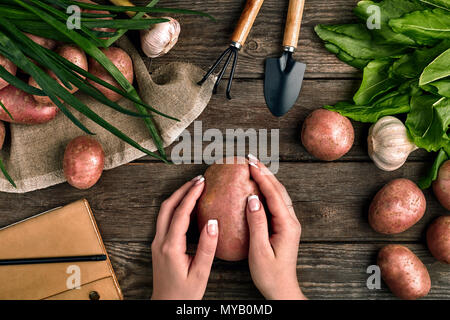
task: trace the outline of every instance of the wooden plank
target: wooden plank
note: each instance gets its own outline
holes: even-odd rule
[[[286,163],[281,163],[278,177],[290,193],[298,216],[303,226],[302,241],[372,241],[376,240],[389,241],[422,241],[426,227],[435,217],[449,213],[435,199],[430,190],[425,191],[427,199],[427,211],[424,217],[414,226],[401,234],[389,236],[376,233],[368,225],[367,212],[371,199],[382,186],[393,178],[406,177],[416,181],[423,172],[424,163],[408,163],[399,170],[389,173],[377,170],[372,163]],[[91,204],[105,240],[128,241],[148,241],[154,236],[156,219],[160,204],[166,198],[186,181],[205,171],[207,165],[166,165],[151,162],[127,165],[105,172],[98,184],[88,191],[79,191],[65,184],[34,192],[18,195],[0,193],[0,226],[4,226],[37,213],[86,197]]]
[[[213,96],[211,101],[197,121],[201,121],[202,133],[209,129],[219,129],[225,137],[226,129],[241,129],[245,130],[252,128],[256,130],[267,129],[269,142],[271,138],[271,129],[279,130],[279,152],[281,161],[311,161],[316,160],[303,147],[300,140],[301,127],[305,118],[314,110],[325,105],[333,105],[339,101],[350,100],[360,84],[358,80],[307,80],[303,82],[302,90],[296,104],[285,116],[278,118],[273,116],[267,108],[264,97],[262,80],[237,80],[233,87],[234,100],[227,100],[223,92]],[[367,150],[367,137],[370,124],[353,122],[355,133],[355,140],[353,148],[340,160],[347,161],[369,161]],[[431,161],[431,154],[419,149],[410,155],[410,160],[424,160]],[[191,124],[187,129],[193,136],[195,124]],[[212,142],[206,141],[203,145],[203,150]],[[170,156],[172,148],[168,148],[167,152]],[[147,156],[147,160],[152,159]]]
[[[200,66],[206,70],[217,59],[220,54],[230,43],[230,37],[246,1],[226,0],[222,1],[206,0],[202,1],[176,0],[161,1],[158,6],[167,7],[186,8],[205,11],[214,16],[218,21],[213,22],[201,17],[183,16],[177,16],[181,23],[181,36],[179,42],[169,54],[152,62],[154,66],[174,61],[186,61]],[[338,78],[359,76],[358,71],[340,61],[332,54],[325,50],[321,41],[316,35],[313,29],[316,24],[334,24],[354,22],[358,21],[352,13],[357,1],[339,0],[334,1],[320,0],[306,1],[298,50],[294,57],[307,64],[306,78]],[[236,78],[263,78],[263,64],[266,57],[280,56],[284,28],[288,5],[288,0],[266,0],[255,23],[245,46],[240,52]],[[148,2],[139,0],[134,3],[146,4]],[[150,58],[146,61],[150,63]]]
[[[383,282],[380,290],[369,290],[365,284],[369,275],[366,273],[367,267],[376,263],[376,256],[379,249],[386,244],[374,243],[376,244],[302,244],[299,250],[297,273],[303,292],[311,299],[396,299]],[[150,246],[150,242],[106,242],[106,246],[125,297],[129,299],[148,299],[152,293],[152,266]],[[262,297],[252,282],[247,261],[235,262],[226,262],[215,259],[204,299],[261,299]],[[430,292],[424,299],[449,299],[448,290],[450,286],[450,270],[447,265],[438,262],[431,256],[426,247],[420,244],[406,244],[424,263],[427,267],[432,281],[432,287]]]

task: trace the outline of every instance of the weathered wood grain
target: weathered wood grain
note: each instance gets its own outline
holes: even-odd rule
[[[316,241],[371,241],[375,240],[392,241],[422,241],[426,227],[434,217],[449,213],[439,205],[429,190],[425,192],[427,199],[427,211],[423,219],[410,229],[398,235],[387,236],[376,233],[368,225],[367,212],[371,199],[382,186],[393,178],[406,177],[416,181],[423,171],[424,163],[409,163],[397,171],[390,173],[380,171],[371,163],[286,163],[281,163],[277,176],[290,193],[298,216],[303,226],[302,240],[307,242]],[[20,195],[0,193],[0,227],[46,210],[86,197],[92,206],[103,236],[105,240],[130,241],[147,241],[152,238],[155,232],[155,223],[160,204],[166,198],[186,181],[204,172],[206,165],[175,165],[171,166],[149,162],[124,166],[105,172],[97,185],[86,191],[80,191],[64,184],[43,190]]]
[[[267,129],[269,143],[271,129],[279,129],[279,152],[281,161],[310,161],[315,160],[303,147],[300,139],[301,127],[305,118],[314,110],[325,105],[333,105],[339,101],[350,100],[359,85],[359,81],[349,80],[307,80],[303,82],[302,90],[295,106],[284,116],[280,118],[274,117],[267,108],[264,97],[262,80],[237,80],[233,87],[233,93],[234,99],[230,100],[226,99],[223,92],[213,96],[208,106],[197,120],[202,122],[202,133],[209,129],[219,129],[225,137],[226,129],[240,129],[246,130],[250,128],[258,130]],[[367,150],[367,136],[370,125],[357,122],[353,122],[355,133],[355,140],[353,148],[340,160],[345,161],[369,161]],[[432,155],[422,150],[418,150],[410,155],[410,160],[421,160],[432,161]],[[194,123],[187,128],[193,137],[194,131]],[[167,154],[171,155],[172,147],[168,147]],[[203,151],[210,142],[203,143]],[[152,159],[148,157],[143,159]]]
[[[175,0],[166,0],[159,3],[159,7],[167,7],[186,8],[205,11],[214,16],[217,21],[213,22],[201,17],[195,17],[182,15],[177,17],[181,23],[181,37],[176,47],[166,56],[153,60],[153,66],[173,61],[184,61],[193,63],[202,67],[207,70],[220,54],[230,43],[230,37],[246,1],[225,0],[221,1],[207,0],[203,1]],[[306,1],[298,48],[294,58],[307,64],[306,78],[339,78],[360,76],[357,70],[340,61],[332,54],[325,50],[322,43],[313,30],[314,26],[318,24],[337,24],[357,21],[352,11],[358,1],[354,0],[338,0],[332,1],[322,0]],[[263,64],[266,57],[280,55],[288,4],[288,0],[266,0],[258,16],[245,46],[240,52],[236,78],[263,78]],[[147,1],[134,1],[143,4]]]
[[[366,272],[368,266],[376,263],[376,257],[378,250],[385,244],[375,243],[373,244],[301,244],[299,251],[297,273],[303,292],[311,299],[396,299],[383,282],[380,290],[369,290],[365,284],[369,276]],[[139,299],[148,299],[152,293],[152,267],[150,242],[106,242],[106,247],[111,259],[120,284],[126,298]],[[204,299],[262,299],[261,295],[252,282],[247,261],[235,262],[228,262],[215,260]],[[425,246],[418,244],[406,244],[423,262],[427,266],[432,282],[432,288],[426,299],[449,299],[448,290],[450,283],[450,270],[447,265],[436,261],[429,253]]]

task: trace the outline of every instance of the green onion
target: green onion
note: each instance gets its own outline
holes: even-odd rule
[[[0,169],[5,177],[10,183],[14,188],[18,188],[17,187],[15,183],[8,173],[1,158],[0,159]]]

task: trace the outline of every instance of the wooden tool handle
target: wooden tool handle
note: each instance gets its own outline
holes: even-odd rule
[[[244,44],[250,31],[262,5],[264,0],[247,0],[244,10],[241,15],[236,28],[231,38],[232,41],[238,43],[242,45]]]
[[[284,35],[283,46],[285,46],[297,48],[297,46],[301,25],[305,1],[306,0],[290,0],[285,31]]]

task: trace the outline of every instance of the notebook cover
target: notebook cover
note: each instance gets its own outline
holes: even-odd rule
[[[30,218],[4,228],[0,230],[0,259],[36,258],[43,257],[77,256],[107,254],[96,223],[87,200],[81,200],[71,204]],[[108,256],[106,261],[21,265],[0,266],[0,299],[89,299],[96,296],[102,299],[123,299],[122,294]],[[72,289],[75,284],[79,284],[78,288]],[[90,295],[94,290],[97,295]]]

